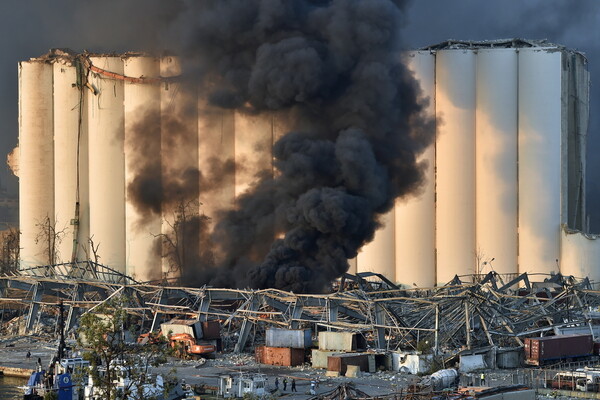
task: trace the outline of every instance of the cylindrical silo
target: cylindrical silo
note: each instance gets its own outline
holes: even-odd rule
[[[126,273],[139,281],[157,280],[162,278],[161,255],[154,243],[160,239],[161,227],[161,215],[160,204],[156,204],[156,195],[161,189],[161,163],[160,84],[154,81],[126,81],[124,87],[125,171],[126,203],[125,211],[126,225]],[[160,64],[158,58],[146,56],[132,56],[124,59],[124,73],[126,77],[155,79],[160,76]]]
[[[479,49],[477,55],[476,100],[476,234],[477,238],[476,249],[477,273],[486,274],[492,269],[501,274],[518,273],[518,236],[517,232],[518,210],[517,158],[518,122],[518,62],[516,48],[507,49]]]
[[[274,118],[272,113],[263,113],[259,115],[251,115],[239,112],[235,112],[235,161],[237,166],[235,177],[235,191],[236,197],[242,194],[252,187],[262,172],[273,173],[272,150],[275,135],[274,126]]]
[[[438,132],[436,148],[436,215],[437,283],[446,283],[456,275],[465,275],[474,273],[475,255],[475,112],[476,95],[475,52],[471,50],[438,50],[436,57],[436,115],[438,119]]]
[[[44,234],[44,226],[54,227],[54,180],[53,141],[53,68],[51,64],[36,60],[19,63],[19,180],[20,246],[21,268],[47,264],[55,261],[49,255],[48,234]]]
[[[88,108],[89,134],[89,154],[90,238],[98,249],[99,262],[125,274],[125,204],[124,143],[123,80],[115,79],[109,74],[91,72],[89,76],[90,83],[96,92],[86,91]],[[90,57],[91,64],[105,71],[123,75],[123,60],[119,57],[98,57]]]
[[[214,224],[217,211],[233,208],[235,197],[235,128],[234,111],[222,109],[210,105],[203,101],[200,102],[198,113],[199,124],[198,129],[198,150],[200,175],[200,189],[201,213],[209,217]]]
[[[571,230],[564,226],[561,230],[561,244],[560,271],[563,276],[573,276],[579,278],[588,278],[595,283],[600,282],[600,269],[598,269],[598,262],[600,259],[600,239],[599,235],[585,234],[579,231]]]
[[[197,174],[199,162],[198,157],[198,122],[197,91],[183,80],[177,78],[181,73],[181,62],[177,57],[167,56],[160,59],[160,71],[161,77],[165,78],[160,87],[161,136],[162,182],[165,199],[163,203],[161,233],[174,239],[174,229],[181,218],[180,210],[186,207],[186,213],[196,216],[199,212],[198,204],[198,185]],[[176,239],[173,244],[163,243],[163,250],[162,269],[163,277],[170,278],[177,278],[181,276],[181,271],[176,259],[170,255],[179,250],[181,246]]]
[[[560,198],[561,184],[561,52],[555,49],[531,48],[519,49],[518,100],[519,129],[518,150],[519,167],[518,171],[519,199],[519,272],[558,272],[558,265],[560,241],[561,209]]]
[[[58,262],[66,262],[88,259],[89,216],[88,146],[87,109],[84,102],[84,91],[89,90],[81,85],[75,60],[65,58],[56,60],[54,64],[54,138],[55,222],[57,231],[63,232],[64,236],[58,245]]]
[[[433,144],[418,157],[419,162],[427,163],[428,167],[425,173],[425,181],[421,190],[417,195],[397,200],[395,206],[395,254],[396,282],[411,287],[431,287],[436,283],[435,272],[435,145]],[[428,51],[419,51],[408,54],[407,58],[408,66],[414,74],[420,85],[423,99],[428,98],[428,113],[435,118],[435,55]]]
[[[394,208],[389,212],[379,217],[382,225],[375,233],[374,239],[362,247],[357,256],[356,260],[357,272],[373,272],[381,274],[391,281],[395,281],[395,221],[395,215]]]

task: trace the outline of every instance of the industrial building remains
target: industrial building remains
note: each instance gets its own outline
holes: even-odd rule
[[[18,155],[12,165],[20,179],[21,268],[26,270],[41,265],[93,260],[142,282],[181,276],[181,272],[167,256],[171,231],[186,213],[204,219],[207,231],[191,239],[199,242],[206,238],[220,211],[233,208],[240,197],[264,172],[277,176],[272,145],[290,129],[290,115],[274,111],[254,115],[208,106],[184,88],[179,59],[173,56],[158,58],[136,53],[118,55],[80,54],[54,49],[49,54],[20,63],[20,133]],[[395,206],[383,218],[373,241],[364,246],[350,265],[350,272],[375,272],[402,286],[426,288],[451,281],[456,276],[494,272],[502,274],[552,273],[599,280],[600,245],[595,236],[586,233],[585,184],[585,150],[589,102],[589,78],[584,55],[546,41],[516,40],[471,42],[450,41],[403,54],[421,87],[422,97],[429,99],[428,113],[437,120],[437,140],[419,158],[426,165],[426,182],[418,195],[396,200]],[[174,196],[170,205],[147,213],[136,206],[137,199],[132,186],[151,194],[156,188],[144,187],[135,169],[148,158],[163,161],[151,172],[162,177],[176,173],[178,189],[195,186],[198,197],[184,204]],[[186,132],[186,140],[178,143],[168,132],[174,129]]]

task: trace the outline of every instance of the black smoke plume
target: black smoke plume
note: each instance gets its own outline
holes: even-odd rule
[[[399,41],[403,2],[386,0],[287,1],[283,0],[231,0],[192,2],[176,26],[186,30],[172,33],[185,36],[183,52],[187,61],[186,75],[200,78],[201,93],[207,93],[209,101],[214,105],[252,114],[268,113],[273,111],[293,113],[299,124],[275,143],[273,151],[275,174],[265,170],[253,190],[236,199],[236,207],[217,216],[212,239],[217,257],[210,284],[221,286],[265,288],[271,287],[302,292],[324,291],[329,282],[347,270],[348,260],[356,256],[359,248],[371,239],[379,225],[378,219],[392,207],[395,198],[414,192],[422,182],[424,165],[417,163],[417,156],[434,139],[434,123],[424,113],[425,100],[420,99],[418,86],[402,62]]]

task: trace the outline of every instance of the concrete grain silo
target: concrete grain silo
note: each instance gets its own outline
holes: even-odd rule
[[[97,73],[90,75],[90,83],[96,92],[87,91],[89,142],[90,237],[99,248],[100,262],[124,273],[126,272],[125,209],[125,188],[124,121],[124,82]],[[95,56],[90,58],[91,65],[116,74],[123,75],[123,61],[121,57],[109,56]]]
[[[50,262],[48,252],[47,229],[43,229],[45,225],[54,226],[54,168],[53,135],[53,66],[43,60],[34,59],[19,64],[19,197],[21,266],[25,268],[40,265],[46,265]]]
[[[420,156],[419,161],[428,163],[425,173],[425,181],[420,192],[402,199],[397,199],[395,207],[395,255],[396,281],[408,286],[431,287],[436,283],[435,238],[435,146],[431,146]],[[435,117],[435,55],[429,51],[417,51],[410,53],[407,59],[408,65],[420,84],[423,97],[429,101],[427,110],[430,116]]]
[[[520,272],[562,273],[599,279],[600,243],[594,235],[585,234],[585,143],[589,102],[589,76],[584,55],[545,42],[514,39],[480,42],[449,41],[405,54],[408,65],[420,83],[423,96],[429,98],[428,112],[437,118],[436,143],[419,155],[419,160],[427,164],[426,179],[418,192],[397,200],[394,209],[380,220],[382,227],[350,263],[350,270],[379,272],[405,286],[423,287],[446,283],[456,276],[494,271],[511,277]],[[180,205],[192,195],[189,212],[214,217],[219,210],[229,208],[255,183],[258,174],[277,175],[273,162],[273,145],[291,126],[304,130],[303,122],[274,111],[257,115],[219,109],[205,104],[195,87],[184,80],[180,60],[169,55],[159,59],[134,52],[117,56],[66,53],[55,50],[45,56],[19,64],[20,129],[19,148],[22,267],[48,263],[47,247],[37,239],[40,223],[47,221],[65,234],[58,248],[58,262],[94,257],[87,243],[90,237],[98,248],[99,262],[143,280],[181,276],[172,262],[160,257],[157,240],[172,232]],[[156,177],[164,192],[160,210],[141,210],[128,191],[140,166],[136,157],[141,154],[157,163]],[[149,120],[152,125],[142,149],[138,144],[140,130]],[[77,69],[81,67],[90,81],[84,82]]]
[[[73,59],[59,57],[53,65],[54,115],[54,163],[55,227],[56,231],[61,232],[61,239],[57,245],[57,262],[69,262],[73,260],[88,260],[89,217],[88,146],[87,106],[85,102],[85,90],[82,86],[78,68],[76,63]]]
[[[475,216],[475,171],[476,105],[476,52],[472,49],[455,50],[445,49],[436,52],[436,90],[435,95],[436,115],[439,119],[436,146],[436,235],[437,261],[437,282],[445,282],[450,280],[456,275],[470,274],[474,272],[475,248],[476,237],[475,232],[476,223]]]
[[[489,273],[492,267],[498,273],[513,274],[518,272],[518,241],[517,236],[518,224],[518,142],[518,104],[517,100],[518,82],[518,54],[516,48],[501,48],[497,49],[479,49],[477,53],[476,72],[476,167],[476,216],[475,273]]]
[[[160,166],[161,154],[160,103],[160,60],[154,57],[133,55],[124,59],[123,75],[129,77],[156,81],[124,81],[124,126],[125,188],[129,187],[134,181],[147,160]],[[160,210],[152,212],[140,212],[138,206],[131,197],[132,193],[126,189],[125,196],[126,201],[125,216],[126,257],[125,261],[127,274],[142,281],[161,279],[161,263],[160,254],[155,251],[155,238],[160,235],[162,222]]]

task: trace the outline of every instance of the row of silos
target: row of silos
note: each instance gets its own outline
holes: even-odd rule
[[[159,200],[171,207],[156,210],[149,206],[139,208],[139,200],[129,188],[140,183],[140,170],[160,175],[159,184],[167,182],[196,194],[202,184],[200,201],[205,203],[201,212],[211,215],[218,208],[231,207],[236,196],[245,191],[258,172],[272,169],[271,150],[274,138],[284,131],[275,118],[259,118],[212,108],[198,102],[198,95],[183,83],[169,78],[180,74],[179,61],[173,57],[158,58],[137,54],[118,56],[90,55],[84,63],[79,56],[58,51],[43,57],[19,63],[20,107],[19,156],[21,253],[22,267],[98,258],[99,262],[141,280],[159,279],[166,274],[175,274],[157,252],[157,237],[172,230],[178,205],[176,197]],[[243,172],[227,168],[211,172],[211,168],[234,163],[244,164]],[[200,171],[199,182],[185,181],[191,171]],[[53,248],[46,240],[57,239],[53,256],[47,253]],[[210,179],[218,179],[220,184],[211,186]]]
[[[435,145],[420,157],[429,164],[428,179],[418,196],[398,200],[393,211],[381,219],[385,227],[377,232],[375,240],[365,246],[357,258],[356,270],[379,272],[403,285],[425,287],[450,281],[454,276],[494,271],[502,274],[559,272],[563,270],[579,276],[589,272],[596,258],[574,265],[566,258],[561,258],[561,244],[561,224],[582,224],[568,215],[584,213],[584,198],[570,195],[583,189],[585,126],[587,122],[589,78],[583,56],[556,46],[496,47],[485,45],[452,46],[413,52],[408,57],[409,64],[430,102],[430,112],[437,118],[437,137]],[[568,96],[578,98],[571,105],[567,100]],[[562,247],[569,246],[567,239],[562,241]],[[578,89],[567,94],[569,86]]]

